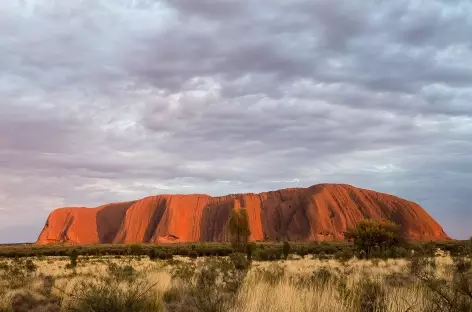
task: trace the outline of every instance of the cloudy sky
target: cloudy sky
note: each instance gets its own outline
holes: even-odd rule
[[[462,238],[472,235],[472,20],[471,1],[369,1],[349,1],[275,0],[268,1],[158,0],[8,0],[0,4],[0,242],[34,241],[52,209],[63,206],[91,206],[163,193],[206,193],[214,195],[304,186],[325,182],[339,182],[390,193],[418,202],[440,222],[451,237]]]

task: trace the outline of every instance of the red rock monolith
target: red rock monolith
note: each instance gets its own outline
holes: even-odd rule
[[[294,241],[331,240],[343,240],[345,231],[365,218],[390,220],[400,225],[405,236],[414,240],[443,240],[449,238],[440,225],[421,207],[417,204],[395,196],[342,184],[320,184],[305,188],[296,188],[253,194],[234,194],[216,197],[196,194],[190,195],[160,195],[152,196],[136,201],[104,205],[96,208],[58,208],[51,213],[37,241],[38,244],[64,243],[75,244],[120,243],[160,243],[206,241],[228,241],[227,226],[232,209],[247,209],[252,240],[281,240],[286,239]]]

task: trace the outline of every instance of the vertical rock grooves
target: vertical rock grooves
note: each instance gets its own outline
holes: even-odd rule
[[[256,194],[235,194],[217,197],[200,194],[188,195],[159,195],[147,197],[136,201],[110,204],[94,208],[77,207],[56,209],[50,215],[37,241],[38,244],[62,243],[81,244],[108,243],[137,243],[146,242],[159,243],[205,241],[226,241],[228,223],[232,209],[247,209],[251,231],[250,239],[254,241],[266,239],[271,240],[287,239],[296,241],[323,240],[343,240],[345,230],[365,218],[391,220],[401,225],[403,233],[409,238],[419,240],[441,240],[449,238],[439,224],[420,206],[412,202],[390,195],[343,184],[320,184],[306,188],[286,189]]]

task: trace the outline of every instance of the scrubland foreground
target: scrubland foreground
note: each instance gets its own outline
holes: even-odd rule
[[[248,262],[245,254],[234,253],[228,257],[204,257],[196,259],[185,257],[176,257],[166,260],[155,260],[142,256],[101,256],[40,257],[0,259],[0,311],[78,311],[145,311],[207,312],[230,311],[264,312],[343,311],[472,311],[472,271],[470,257],[452,257],[441,252],[433,257],[414,257],[381,260],[337,259],[319,259],[311,255],[303,257],[291,255],[285,260]]]

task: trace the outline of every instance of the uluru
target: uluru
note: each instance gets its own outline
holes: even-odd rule
[[[294,188],[258,193],[236,194],[214,197],[202,194],[180,195],[156,195],[133,201],[108,204],[94,208],[77,207],[59,208],[50,214],[37,240],[37,244],[54,244],[59,243],[76,244],[123,243],[152,243],[225,241],[229,238],[226,231],[232,209],[247,209],[252,241],[270,240],[311,241],[343,240],[345,231],[364,219],[390,220],[400,225],[403,234],[408,238],[414,240],[444,240],[449,238],[440,225],[418,204],[395,196],[342,184],[318,184],[305,188]]]

